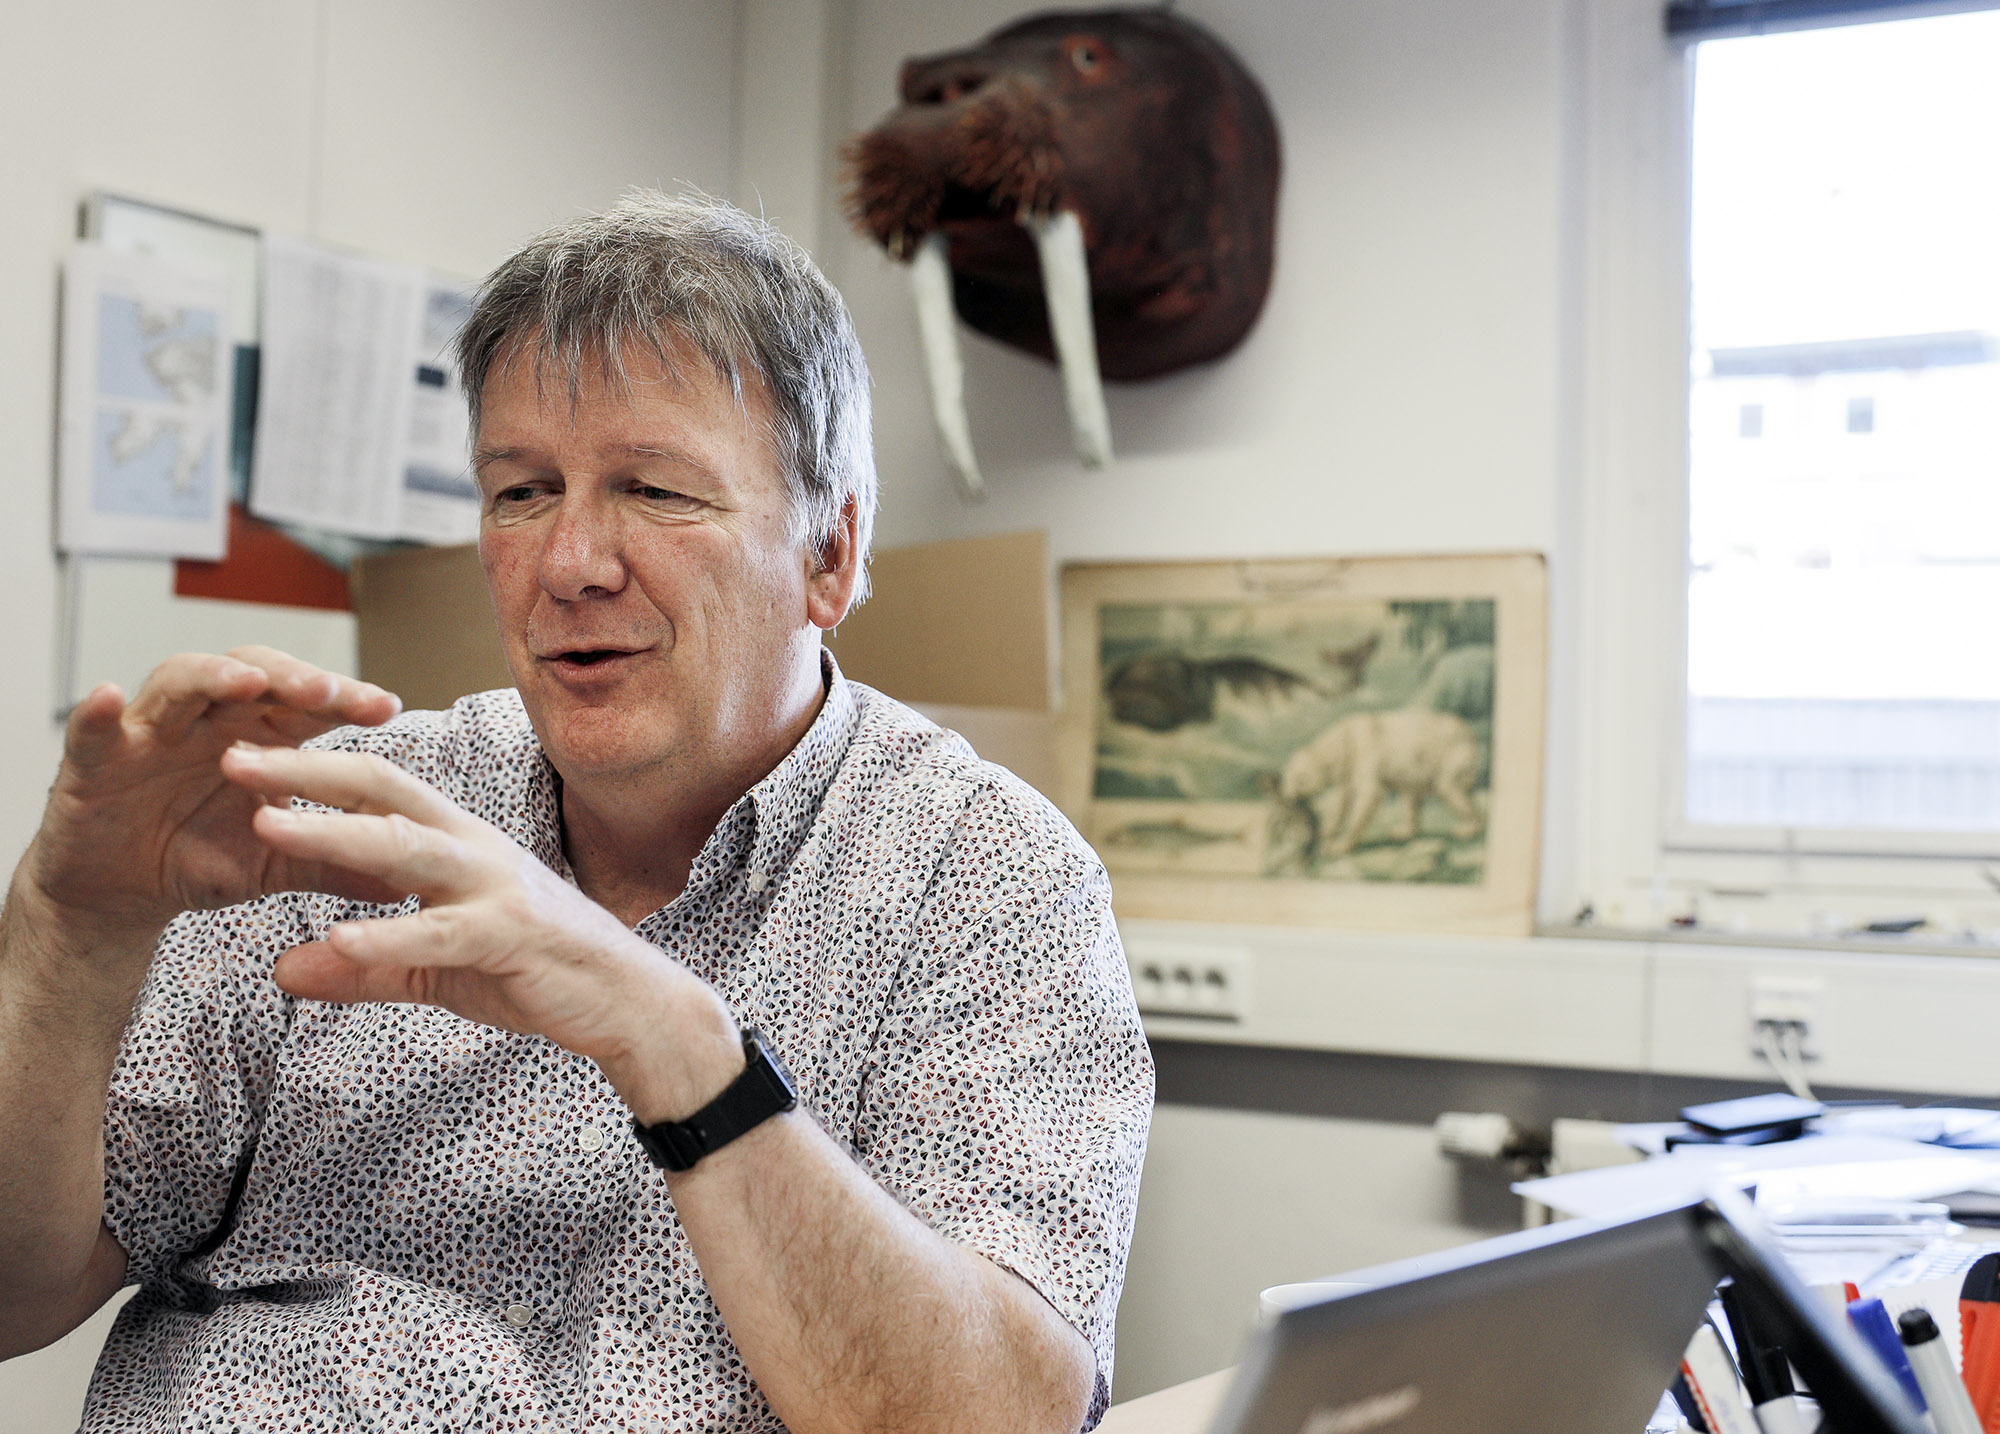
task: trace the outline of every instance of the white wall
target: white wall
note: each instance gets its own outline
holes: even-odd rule
[[[550,222],[609,202],[624,185],[685,180],[724,192],[732,179],[735,6],[728,0],[422,0],[215,0],[168,6],[125,0],[0,7],[0,51],[9,61],[0,104],[0,410],[0,484],[8,520],[0,525],[0,606],[7,632],[0,708],[0,856],[8,866],[33,830],[54,765],[56,570],[50,547],[57,264],[75,232],[77,202],[97,186],[449,271],[482,274],[517,241]],[[99,1332],[84,1331],[52,1352],[0,1366],[0,1423],[23,1433],[72,1428]]]

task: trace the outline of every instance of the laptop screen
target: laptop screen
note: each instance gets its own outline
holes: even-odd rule
[[[1723,1191],[1708,1201],[1614,1222],[1565,1222],[1341,1277],[1367,1286],[1284,1312],[1255,1333],[1213,1429],[1216,1434],[1551,1434],[1642,1434],[1722,1276],[1733,1276],[1749,1295],[1822,1407],[1828,1434],[1923,1434],[1924,1426],[1887,1375],[1844,1326],[1822,1311],[1769,1247],[1742,1197]]]

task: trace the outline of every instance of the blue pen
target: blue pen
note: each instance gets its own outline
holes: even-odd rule
[[[1682,1414],[1686,1423],[1699,1434],[1710,1434],[1709,1428],[1700,1410],[1699,1404],[1684,1373],[1677,1372],[1669,1391],[1677,1407]]]
[[[1919,1411],[1926,1411],[1928,1407],[1906,1354],[1900,1335],[1880,1299],[1869,1297],[1850,1302],[1846,1309],[1852,1326],[1901,1384]]]

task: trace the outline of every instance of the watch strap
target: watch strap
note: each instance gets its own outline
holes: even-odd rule
[[[746,1027],[742,1033],[746,1066],[719,1095],[685,1120],[643,1125],[635,1115],[632,1122],[635,1135],[653,1163],[670,1172],[682,1172],[694,1167],[699,1161],[774,1116],[796,1107],[797,1097],[789,1075],[757,1031]]]

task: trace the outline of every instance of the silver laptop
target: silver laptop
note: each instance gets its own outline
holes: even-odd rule
[[[1872,1354],[1814,1300],[1773,1250],[1741,1195],[1721,1191],[1702,1202],[1625,1220],[1565,1222],[1340,1277],[1367,1286],[1286,1311],[1255,1332],[1213,1427],[1213,1434],[1627,1434],[1642,1434],[1722,1276],[1732,1276],[1822,1408],[1825,1434],[1925,1434],[1926,1425]]]

